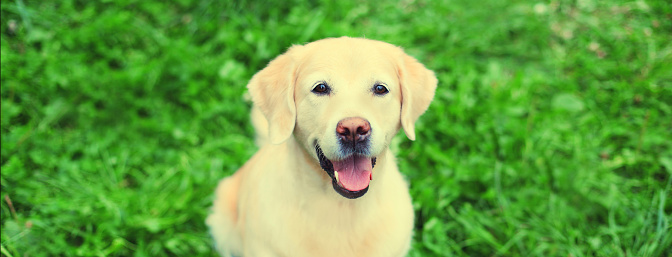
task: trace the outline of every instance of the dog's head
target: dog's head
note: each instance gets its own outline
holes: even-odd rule
[[[249,83],[248,88],[253,100],[269,122],[269,137],[272,143],[282,143],[292,135],[331,177],[334,189],[346,198],[358,198],[367,192],[376,158],[386,150],[393,137],[402,126],[409,139],[415,140],[414,124],[417,119],[428,107],[433,97],[437,83],[434,73],[397,47],[387,43],[366,39],[342,37],[321,40],[301,46],[293,46],[284,54],[271,61],[267,67],[256,74]]]

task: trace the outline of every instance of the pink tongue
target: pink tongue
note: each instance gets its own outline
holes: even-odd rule
[[[363,156],[352,156],[340,161],[332,161],[334,168],[334,170],[338,172],[338,179],[341,186],[350,191],[358,191],[366,188],[369,184],[371,176],[372,164],[371,159]]]

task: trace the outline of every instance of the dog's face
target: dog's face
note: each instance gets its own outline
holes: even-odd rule
[[[254,100],[269,121],[270,140],[275,143],[281,143],[293,134],[296,139],[332,179],[333,188],[343,196],[349,198],[358,198],[367,192],[376,158],[386,150],[392,138],[402,125],[409,139],[414,139],[414,122],[427,108],[434,94],[437,81],[433,73],[395,46],[378,41],[342,37],[317,41],[303,46],[294,46],[287,52],[274,60],[254,77],[248,86]]]

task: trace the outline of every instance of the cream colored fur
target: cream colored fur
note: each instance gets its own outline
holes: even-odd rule
[[[397,47],[383,42],[365,39],[342,37],[322,40],[300,46],[294,46],[254,76],[248,85],[253,101],[252,119],[260,149],[250,160],[233,175],[221,181],[215,193],[216,197],[212,211],[207,221],[217,249],[222,256],[285,256],[290,257],[313,256],[404,256],[410,247],[413,225],[413,209],[406,182],[398,170],[393,155],[388,149],[389,142],[402,126],[410,140],[415,140],[414,122],[427,108],[433,97],[437,82],[433,73]],[[331,179],[321,168],[314,149],[315,143],[319,143],[328,159],[341,159],[335,129],[339,121],[349,117],[361,117],[371,123],[370,152],[378,160],[373,170],[368,192],[360,198],[348,199],[338,194],[332,187]],[[328,95],[317,95],[311,92],[316,82],[327,82],[333,91]],[[384,96],[374,95],[371,89],[377,83],[384,83],[390,92]]]

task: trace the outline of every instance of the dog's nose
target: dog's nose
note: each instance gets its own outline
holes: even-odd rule
[[[359,142],[363,141],[368,138],[371,133],[371,129],[370,124],[367,120],[357,117],[350,117],[342,120],[337,124],[336,132],[340,139],[349,142]]]

